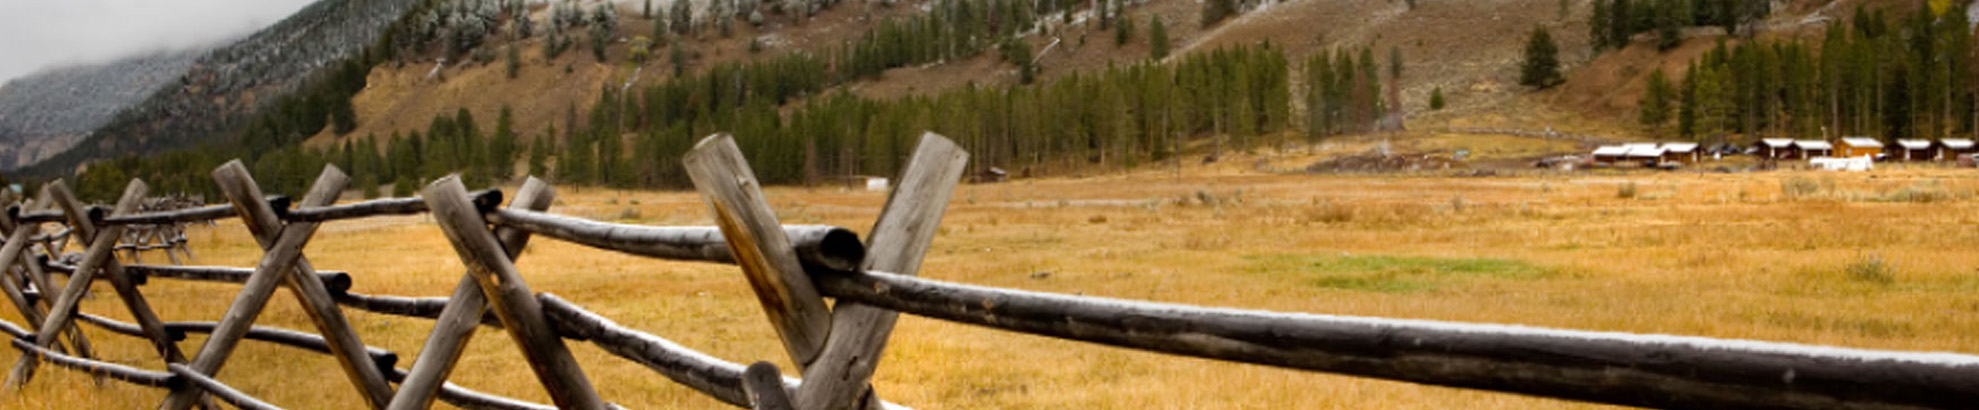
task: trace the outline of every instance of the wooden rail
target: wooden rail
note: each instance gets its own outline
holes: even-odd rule
[[[43,188],[49,201],[10,206],[0,218],[0,288],[35,331],[0,320],[20,358],[8,385],[27,384],[39,363],[48,363],[127,383],[168,389],[167,410],[209,405],[208,396],[242,409],[279,408],[214,379],[234,345],[248,339],[336,357],[363,402],[375,409],[424,409],[437,400],[469,409],[618,408],[603,399],[568,351],[567,342],[584,342],[727,404],[756,410],[902,409],[878,398],[870,384],[896,316],[902,313],[1003,330],[1171,354],[1329,373],[1592,402],[1666,409],[1965,409],[1979,404],[1979,355],[1895,352],[1737,340],[1213,308],[1029,292],[915,278],[968,156],[941,136],[926,134],[865,244],[842,227],[780,225],[730,137],[719,135],[700,142],[684,161],[718,223],[713,227],[654,227],[599,222],[548,213],[555,194],[545,183],[530,178],[510,206],[499,208],[500,191],[469,192],[451,177],[432,184],[418,197],[331,204],[347,179],[330,167],[301,202],[264,195],[238,162],[214,172],[232,204],[133,212],[146,187],[135,180],[115,208],[83,207],[59,181]],[[613,322],[554,295],[531,292],[514,265],[532,234],[608,251],[661,259],[736,264],[744,271],[802,378],[784,377],[776,367],[757,359],[746,367]],[[350,292],[353,273],[315,270],[301,252],[320,224],[339,220],[430,213],[467,268],[451,296],[418,298]],[[160,246],[156,235],[120,245],[126,227],[208,222],[239,217],[266,252],[255,268],[144,264],[119,261],[115,250]],[[445,382],[469,337],[481,326],[497,327],[512,338],[555,406],[489,395]],[[159,320],[136,290],[151,278],[240,284],[242,289],[226,315],[216,322],[170,322]],[[436,320],[435,328],[408,370],[397,353],[364,344],[342,316],[343,309]],[[96,359],[76,323],[149,341],[164,372]],[[320,334],[255,325],[252,321],[278,288],[286,287],[306,309]],[[110,283],[136,321],[125,322],[76,311],[77,299],[98,279]],[[43,224],[53,224],[88,246],[79,259],[56,258]],[[192,333],[209,335],[196,355],[179,354],[177,345]],[[55,287],[54,272],[70,276],[66,286]]]

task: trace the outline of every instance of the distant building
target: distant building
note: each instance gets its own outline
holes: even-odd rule
[[[1918,139],[1899,139],[1891,151],[1891,157],[1903,161],[1932,161],[1937,159],[1937,154],[1934,143],[1930,140]]]
[[[1662,146],[1663,152],[1661,160],[1667,163],[1675,163],[1692,164],[1696,163],[1701,159],[1700,155],[1699,144],[1693,143],[1664,143]]]
[[[1948,138],[1938,140],[1936,146],[1937,152],[1933,160],[1942,161],[1953,161],[1963,154],[1972,154],[1975,150],[1975,144],[1973,140],[1969,139],[1958,139]]]
[[[1851,158],[1864,156],[1875,157],[1882,154],[1883,144],[1875,139],[1866,137],[1856,136],[1858,137],[1842,137],[1834,147],[1835,157]]]
[[[1834,147],[1829,142],[1821,140],[1796,140],[1792,142],[1792,147],[1797,155],[1797,159],[1805,159],[1821,157],[1828,157],[1833,155]]]
[[[1601,146],[1594,150],[1591,156],[1596,163],[1611,164],[1625,160],[1630,147],[1617,145],[1618,146]]]
[[[1800,155],[1798,151],[1794,146],[1794,140],[1783,138],[1768,138],[1766,139],[1761,139],[1759,143],[1755,145],[1755,154],[1768,159],[1789,159],[1796,158]]]

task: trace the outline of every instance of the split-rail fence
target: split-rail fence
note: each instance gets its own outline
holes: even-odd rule
[[[1591,402],[1666,409],[1979,409],[1979,355],[1882,351],[1768,342],[1197,307],[980,287],[915,277],[969,156],[942,136],[925,134],[864,244],[846,228],[779,224],[732,138],[720,134],[699,142],[683,162],[715,216],[716,227],[659,227],[598,222],[547,213],[555,193],[544,182],[530,178],[504,208],[498,191],[468,192],[456,178],[440,179],[416,197],[333,204],[349,178],[328,166],[300,202],[265,195],[238,160],[212,172],[230,204],[139,213],[148,187],[133,180],[113,208],[83,206],[60,180],[46,184],[39,198],[0,215],[7,242],[0,249],[0,289],[31,327],[0,322],[20,355],[5,383],[16,392],[43,362],[169,392],[160,409],[214,408],[214,399],[245,410],[278,408],[214,379],[241,340],[273,343],[335,356],[358,395],[371,409],[424,409],[437,399],[468,409],[617,408],[599,395],[566,345],[584,341],[723,402],[751,409],[902,409],[879,398],[869,384],[899,313],[983,327],[1170,354],[1337,374]],[[532,292],[513,264],[533,235],[611,251],[663,259],[735,264],[745,275],[802,378],[785,377],[766,361],[743,367],[613,322],[554,295]],[[354,274],[316,269],[301,252],[322,223],[368,217],[424,213],[429,214],[467,267],[450,296],[419,298],[350,292]],[[115,255],[129,228],[209,221],[238,217],[266,252],[253,268],[125,263]],[[497,326],[510,337],[554,403],[531,403],[480,392],[446,382],[475,328]],[[241,291],[219,322],[167,322],[157,316],[138,288],[154,278],[240,283]],[[395,353],[363,344],[341,309],[433,319],[436,325],[408,369]],[[98,360],[76,322],[149,341],[163,371]],[[305,307],[319,334],[256,325],[256,317],[283,286]],[[123,322],[77,311],[78,300],[98,280],[107,281],[136,323]],[[62,257],[45,224],[85,246],[79,257]],[[196,351],[182,351],[178,343],[190,332],[210,335]]]

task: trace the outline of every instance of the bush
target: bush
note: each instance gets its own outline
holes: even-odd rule
[[[1115,38],[1116,46],[1123,46],[1128,43],[1131,38],[1134,28],[1133,20],[1129,17],[1123,17],[1119,24],[1115,29]]]
[[[1879,284],[1889,284],[1895,282],[1895,275],[1894,268],[1878,255],[1872,254],[1865,257],[1859,257],[1855,260],[1848,263],[1844,268],[1844,272],[1850,280]]]
[[[1638,193],[1638,187],[1636,183],[1632,181],[1619,185],[1617,191],[1617,197],[1623,199],[1633,199],[1637,197]]]
[[[506,47],[506,70],[508,79],[514,79],[518,76],[520,65],[520,61],[519,52],[516,46],[512,44]]]
[[[1443,94],[1441,91],[1440,86],[1432,89],[1429,105],[1431,110],[1439,110],[1445,108],[1446,102]]]
[[[629,47],[628,58],[635,63],[642,64],[647,61],[650,54],[650,50],[653,43],[651,39],[645,36],[635,36],[630,42]]]
[[[1811,197],[1818,195],[1823,189],[1823,185],[1811,178],[1796,176],[1782,179],[1782,189],[1785,196],[1790,199],[1799,199]]]

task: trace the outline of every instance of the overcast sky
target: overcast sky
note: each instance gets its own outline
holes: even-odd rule
[[[204,45],[245,35],[287,16],[314,0],[0,0],[0,82],[31,73],[45,67],[106,61],[142,52]]]

